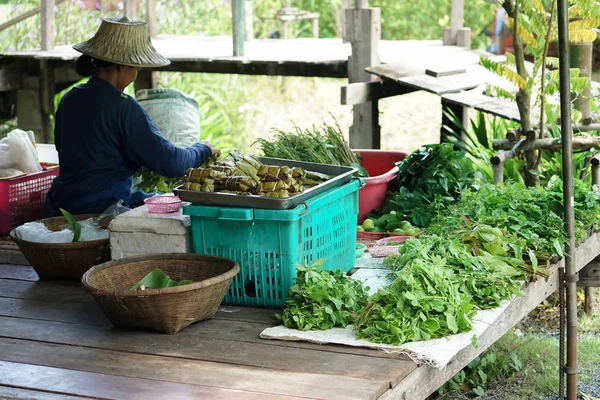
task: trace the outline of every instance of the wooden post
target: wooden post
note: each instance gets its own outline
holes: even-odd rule
[[[345,10],[349,8],[350,8],[350,1],[352,0],[341,0],[341,6],[339,20],[339,27],[341,30],[340,34],[344,43],[348,41],[346,31],[346,23]]]
[[[252,0],[245,0],[244,6],[245,6],[245,41],[249,41],[254,39],[253,26],[253,4]]]
[[[40,83],[39,88],[41,120],[41,136],[40,141],[43,143],[50,143],[52,129],[51,122],[51,116],[54,112],[54,96],[55,92],[54,75],[54,71],[53,67],[48,60],[42,58],[40,61]],[[54,50],[55,36],[55,0],[42,0],[40,5],[41,19],[41,50],[46,51]]]
[[[55,6],[55,0],[42,0],[40,7],[41,17],[41,50],[54,50],[55,32],[55,14],[54,10]]]
[[[156,10],[155,8],[156,4],[156,0],[146,0],[146,20],[148,27],[149,33],[151,38],[155,38],[157,35],[157,31]]]
[[[319,36],[319,22],[318,18],[314,18],[313,20],[312,18],[312,34],[313,38],[318,38]]]
[[[451,25],[450,28],[444,28],[443,33],[443,45],[454,45],[462,47],[470,48],[471,44],[471,32],[470,28],[464,28],[464,0],[452,0],[451,17],[450,21]]]
[[[351,43],[352,52],[348,62],[348,71],[349,83],[374,81],[378,78],[365,71],[366,67],[380,65],[378,47],[381,36],[380,8],[362,8],[367,6],[367,0],[355,0],[355,9],[346,9],[346,37]],[[378,103],[378,99],[353,106],[353,123],[350,129],[350,147],[355,148],[380,148],[380,135]]]
[[[588,82],[591,82],[593,59],[593,43],[570,43],[569,47],[570,63],[571,68],[580,68],[580,76],[588,78]],[[574,97],[574,107],[582,113],[582,118],[586,118],[590,115],[590,111],[591,86],[588,86],[578,97]]]
[[[144,69],[139,72],[134,84],[135,90],[157,88],[159,80],[159,72]],[[157,35],[156,8],[155,10],[156,0],[146,0],[146,20],[150,37],[154,39]]]
[[[134,20],[136,16],[136,0],[124,0],[124,12],[125,16],[131,20]]]
[[[232,11],[233,53],[234,56],[244,56],[244,39],[245,31],[244,8],[244,4],[245,0],[231,0]]]

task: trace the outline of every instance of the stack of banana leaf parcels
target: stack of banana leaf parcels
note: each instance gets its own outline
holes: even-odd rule
[[[265,165],[253,157],[244,155],[239,152],[234,151],[224,158],[202,168],[192,168],[185,171],[184,184],[180,189],[192,191],[230,193],[245,195],[253,195],[284,198],[293,196],[302,192],[307,188],[315,186],[329,179],[328,175],[309,171],[296,167]]]

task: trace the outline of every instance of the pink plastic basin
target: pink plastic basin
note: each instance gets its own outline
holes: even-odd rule
[[[381,209],[385,201],[388,184],[398,173],[398,167],[394,164],[402,160],[410,154],[404,151],[396,151],[369,149],[354,150],[359,152],[362,159],[362,165],[369,174],[369,177],[364,179],[365,185],[359,192],[359,208],[358,223],[362,223],[365,220],[368,213],[375,209]]]

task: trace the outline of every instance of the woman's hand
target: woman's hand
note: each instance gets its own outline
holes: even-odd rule
[[[221,150],[217,148],[209,142],[207,141],[202,141],[202,140],[198,142],[208,147],[211,151],[211,153],[213,157],[217,157],[221,155]]]

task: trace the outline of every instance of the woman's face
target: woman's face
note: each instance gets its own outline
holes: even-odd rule
[[[119,71],[117,83],[117,88],[122,91],[128,86],[136,79],[137,75],[141,68],[134,67],[121,65],[119,67]]]

